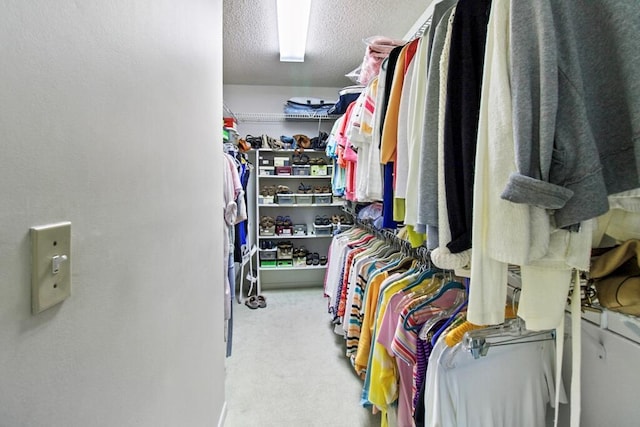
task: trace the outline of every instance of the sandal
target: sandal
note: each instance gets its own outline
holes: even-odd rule
[[[266,303],[266,299],[264,296],[260,295],[259,295],[255,298],[257,298],[257,301],[259,308],[266,308],[267,304]]]
[[[312,191],[312,187],[303,183],[300,183],[299,187],[298,188],[299,193],[307,194],[311,192]]]
[[[259,304],[258,296],[251,296],[245,301],[245,305],[251,309],[256,309],[260,307],[260,302]]]

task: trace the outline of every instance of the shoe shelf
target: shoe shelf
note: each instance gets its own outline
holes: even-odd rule
[[[284,240],[295,239],[313,239],[328,238],[332,238],[334,235],[315,235],[311,234],[311,235],[274,235],[268,236],[270,235],[259,235],[258,237],[259,239],[268,240],[280,239]]]
[[[274,113],[243,113],[235,113],[235,116],[239,122],[274,122],[291,120],[310,121],[334,120],[340,117],[339,115],[315,114],[311,113],[307,114],[296,114]]]
[[[330,218],[342,211],[344,200],[333,197],[331,192],[332,166],[324,151],[316,150],[304,150],[305,157],[293,150],[281,149],[258,149],[256,153],[257,173],[255,174],[256,204],[257,241],[259,247],[271,240],[275,244],[286,244],[289,240],[293,247],[293,259],[291,253],[280,250],[274,251],[270,248],[259,249],[257,271],[261,282],[275,287],[288,286],[294,287],[310,285],[311,286],[322,285],[326,268],[326,259],[332,236],[331,226],[316,227],[316,216]],[[325,264],[299,264],[301,258],[294,255],[298,249],[305,250],[307,255],[316,255],[315,262],[324,260]],[[305,234],[294,234],[295,227],[304,227]],[[278,221],[278,217],[287,219],[288,224],[282,225]],[[279,227],[292,228],[290,232],[282,233]],[[270,230],[269,234],[263,234],[266,230]],[[265,170],[272,171],[268,175]],[[325,201],[329,203],[315,203]]]
[[[260,270],[269,271],[284,270],[289,271],[312,270],[324,270],[327,268],[327,264],[324,265],[309,265],[301,266],[279,267],[272,267],[258,266],[259,272]]]
[[[258,204],[258,207],[262,208],[265,207],[283,208],[296,207],[342,207],[344,202],[334,202],[330,204],[279,204],[275,203],[267,204]]]
[[[331,176],[321,176],[299,175],[259,175],[258,177],[261,179],[295,179],[299,180],[316,179],[331,179]]]

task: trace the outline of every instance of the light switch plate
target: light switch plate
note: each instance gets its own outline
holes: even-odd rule
[[[32,314],[37,314],[65,300],[71,293],[71,222],[66,222],[33,227],[30,229],[32,253],[32,275],[31,279],[32,295]]]

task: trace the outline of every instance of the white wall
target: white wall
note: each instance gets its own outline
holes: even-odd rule
[[[0,426],[213,426],[219,421],[224,401],[224,366],[220,149],[219,145],[222,92],[222,1],[143,0],[57,1],[10,0],[0,2],[0,373]],[[72,221],[72,296],[62,304],[33,317],[30,312],[30,260],[29,227],[63,220]]]

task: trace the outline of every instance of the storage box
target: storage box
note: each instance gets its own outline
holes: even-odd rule
[[[276,249],[262,249],[260,250],[259,251],[259,257],[260,261],[267,260],[275,260],[276,258],[277,253]]]
[[[288,157],[274,157],[273,161],[274,166],[278,167],[285,166],[290,166],[290,158]]]
[[[331,204],[332,202],[332,196],[331,192],[326,194],[314,194],[314,203],[319,204]]]
[[[290,166],[276,166],[275,169],[276,175],[288,175],[288,176],[292,175],[292,167]]]
[[[294,204],[295,200],[294,194],[278,194],[276,195],[277,199],[277,203],[280,204]]]
[[[292,236],[293,234],[293,227],[291,226],[276,226],[276,234],[280,236]]]
[[[293,260],[291,259],[289,260],[278,260],[277,263],[277,267],[293,267]]]
[[[277,261],[275,260],[261,260],[260,263],[260,267],[263,268],[275,268],[277,265]]]
[[[259,235],[264,236],[271,236],[275,235],[275,225],[270,227],[266,227],[266,228],[261,226],[259,230]]]
[[[292,168],[292,174],[298,176],[309,176],[310,174],[310,166],[308,165],[293,165]]]
[[[312,204],[313,202],[313,195],[311,194],[295,194],[295,199],[297,204]]]
[[[318,225],[314,224],[313,226],[315,235],[319,236],[324,235],[331,235],[332,233],[332,225]]]
[[[258,166],[269,166],[273,167],[274,166],[274,162],[272,158],[260,155],[258,161]]]
[[[259,166],[259,175],[264,176],[271,176],[275,175],[275,168],[272,166]]]
[[[258,203],[261,204],[273,204],[274,202],[274,196],[265,196],[259,195],[258,198]]]
[[[305,224],[294,224],[293,227],[293,235],[296,236],[305,236],[307,233],[307,225]]]
[[[310,172],[311,176],[327,176],[328,174],[328,169],[327,165],[311,165],[310,168]]]

